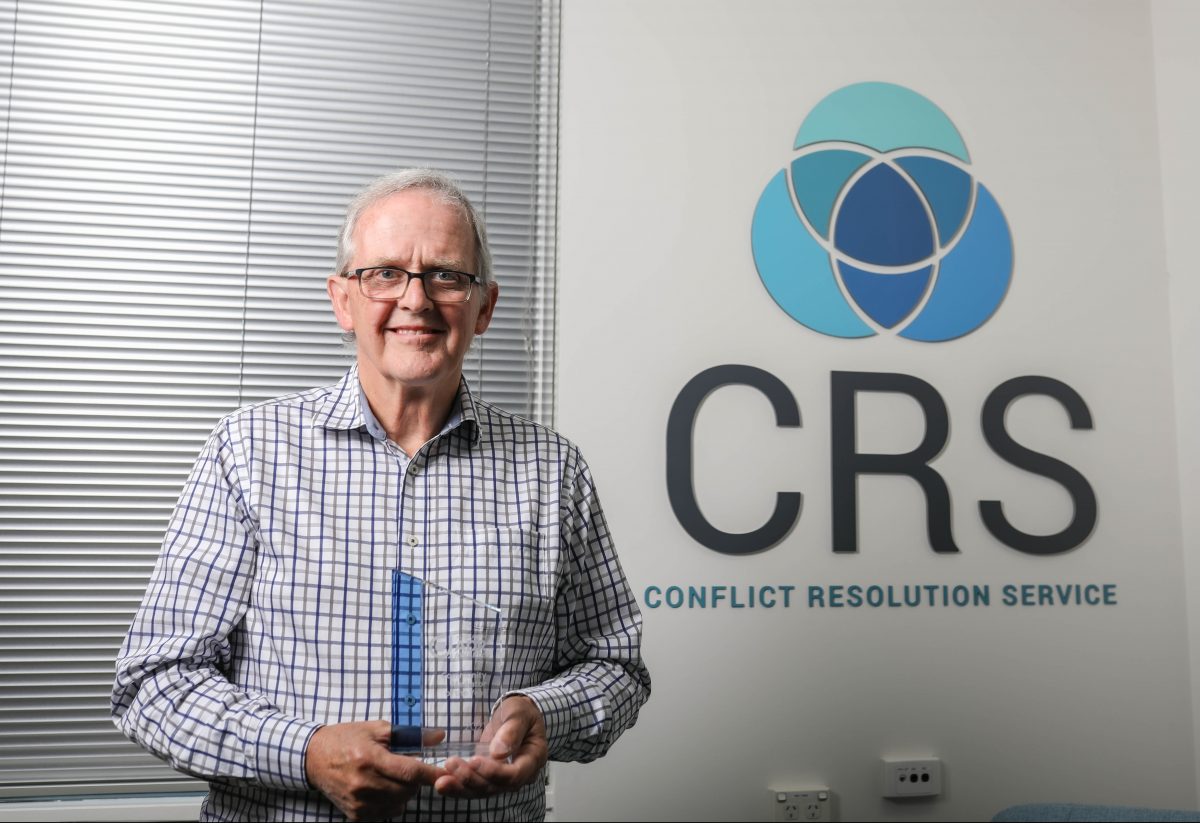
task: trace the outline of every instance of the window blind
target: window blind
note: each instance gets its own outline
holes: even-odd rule
[[[324,289],[345,204],[358,188],[378,174],[414,164],[444,169],[459,180],[486,218],[501,296],[492,326],[469,355],[467,377],[483,396],[523,415],[549,421],[551,404],[557,18],[554,0],[383,1],[223,0],[0,0],[0,103],[4,120],[0,212],[0,679],[0,796],[160,787],[178,779],[168,768],[124,739],[107,718],[114,658],[149,574],[179,489],[206,436],[218,418],[241,404],[336,381],[354,359],[331,315]]]

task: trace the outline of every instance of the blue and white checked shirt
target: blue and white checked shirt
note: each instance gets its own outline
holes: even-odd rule
[[[181,495],[145,596],[119,655],[112,705],[115,723],[125,734],[182,771],[211,780],[202,820],[341,820],[340,811],[306,783],[304,752],[320,724],[390,718],[392,691],[392,569],[504,608],[508,687],[531,696],[544,712],[552,759],[587,761],[600,756],[635,719],[651,685],[640,655],[641,616],[617,559],[587,466],[575,446],[552,431],[475,399],[463,381],[449,424],[409,459],[386,438],[363,400],[355,368],[337,384],[242,408],[220,422],[206,444]],[[544,816],[544,788],[540,780],[511,794],[473,801],[443,798],[427,787],[395,816],[399,820],[539,819]]]

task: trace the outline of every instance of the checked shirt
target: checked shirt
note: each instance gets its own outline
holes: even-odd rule
[[[356,368],[337,384],[245,407],[222,420],[211,435],[182,491],[147,591],[120,653],[112,701],[114,721],[126,735],[182,771],[211,781],[202,820],[341,820],[340,812],[305,782],[306,743],[321,724],[390,718],[392,693],[393,569],[504,609],[508,688],[530,696],[544,712],[552,759],[586,761],[600,756],[635,719],[651,685],[640,655],[641,617],[616,555],[589,471],[576,447],[556,433],[474,398],[463,381],[448,425],[409,459],[384,436],[362,399]],[[545,794],[541,780],[510,794],[474,801],[443,798],[427,787],[394,817],[406,820],[541,819]]]

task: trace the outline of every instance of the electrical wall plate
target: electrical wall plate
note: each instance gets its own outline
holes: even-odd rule
[[[923,797],[935,796],[942,793],[942,764],[939,758],[897,759],[885,759],[883,761],[883,797],[888,798]]]
[[[773,820],[788,823],[809,821],[819,823],[826,823],[833,820],[832,809],[832,797],[828,788],[814,788],[801,790],[772,791]]]

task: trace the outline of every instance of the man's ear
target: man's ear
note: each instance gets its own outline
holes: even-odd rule
[[[327,278],[327,290],[336,319],[340,328],[347,333],[354,330],[353,318],[350,308],[349,280],[338,275],[332,275]]]
[[[479,335],[484,333],[490,324],[494,311],[498,297],[499,289],[497,283],[493,282],[489,284],[485,294],[485,303],[481,308],[475,327],[475,334]]]

